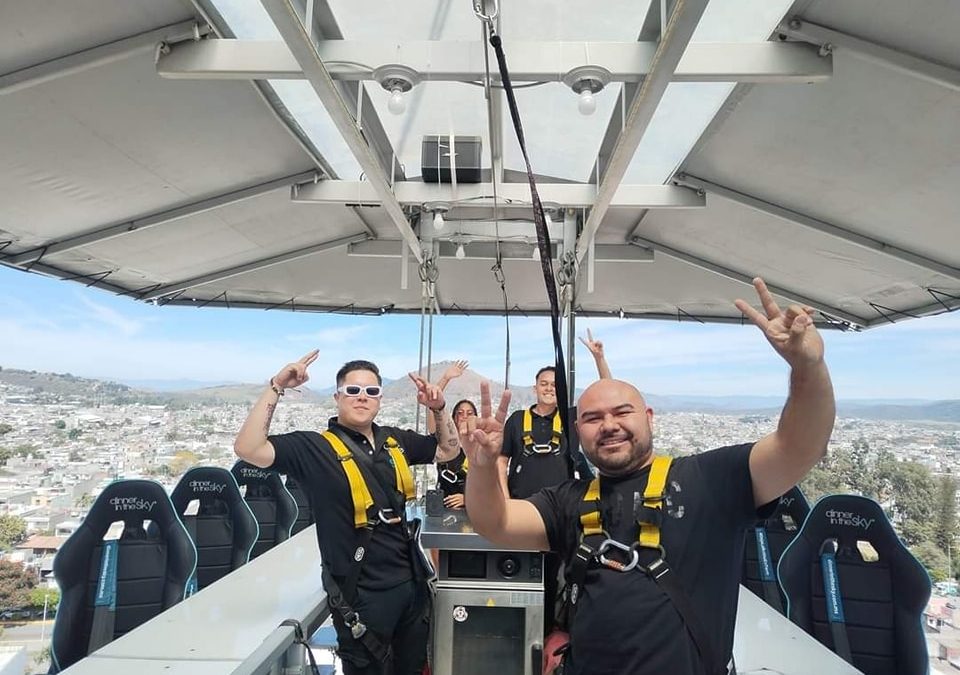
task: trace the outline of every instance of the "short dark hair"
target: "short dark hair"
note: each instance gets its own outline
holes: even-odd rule
[[[536,374],[535,378],[535,382],[539,381],[540,375],[547,371],[552,372],[556,377],[556,370],[555,366],[545,366],[539,370]]]
[[[378,367],[373,362],[365,360],[354,360],[346,363],[339,369],[336,375],[336,383],[338,387],[342,385],[347,374],[354,371],[363,370],[373,372],[377,378],[378,384],[382,385],[382,379]]]
[[[475,417],[478,413],[476,406],[471,400],[467,399],[462,399],[455,404],[452,409],[452,415],[455,419],[457,413],[459,409],[462,405],[469,405],[473,410]]]

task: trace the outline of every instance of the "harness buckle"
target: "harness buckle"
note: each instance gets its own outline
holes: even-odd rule
[[[559,446],[555,448],[552,444],[549,443],[545,444],[534,444],[530,446],[531,452],[533,454],[552,454],[559,451]]]
[[[610,569],[620,572],[628,572],[636,568],[639,562],[639,554],[633,547],[625,545],[613,539],[606,539],[597,550],[597,554],[599,557],[599,562]],[[612,550],[616,550],[628,555],[629,560],[625,563],[605,555]]]
[[[439,472],[439,477],[452,484],[456,484],[459,480],[458,475],[454,472],[448,469],[444,469]]]
[[[349,627],[351,634],[354,639],[359,639],[366,633],[367,627],[360,620],[359,616],[354,612],[352,622],[347,622],[347,626]]]
[[[379,521],[387,525],[395,525],[402,522],[402,517],[396,513],[391,507],[386,509],[380,509],[378,513]]]

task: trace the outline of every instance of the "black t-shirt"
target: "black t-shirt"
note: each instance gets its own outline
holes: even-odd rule
[[[438,473],[437,485],[443,496],[445,497],[456,494],[463,494],[465,490],[466,477],[467,473],[464,469],[464,464],[466,460],[466,455],[461,447],[458,455],[447,462],[437,462],[437,475]]]
[[[558,453],[540,454],[524,454],[523,431],[524,411],[520,410],[513,413],[505,423],[502,450],[502,455],[510,458],[508,478],[508,490],[511,498],[527,498],[544,488],[558,485],[572,477],[566,438],[562,437]],[[549,444],[553,437],[553,415],[543,416],[536,414],[535,406],[530,408],[532,416],[532,438],[536,444]]]
[[[348,576],[358,542],[354,521],[353,504],[347,478],[334,450],[318,432],[296,432],[268,436],[277,454],[272,469],[291,475],[308,494],[316,523],[317,537],[323,563],[335,577],[344,578]],[[389,588],[412,578],[409,550],[401,527],[381,524],[375,528],[367,550],[358,586],[370,589]],[[413,431],[372,425],[377,448],[373,450],[365,436],[341,426],[332,417],[329,427],[345,433],[374,459],[374,467],[382,476],[381,484],[396,486],[396,474],[384,445],[389,434],[400,444],[409,465],[433,463],[437,445],[435,437],[417,434]],[[374,486],[368,486],[372,494],[376,494]]]
[[[726,664],[731,654],[746,528],[771,511],[776,502],[756,510],[748,461],[752,444],[740,444],[674,460],[668,474],[661,539],[667,561],[687,593],[705,629]],[[698,653],[673,603],[655,581],[641,571],[622,573],[592,564],[588,571],[572,628],[567,675],[619,675],[627,672],[633,675],[702,675]],[[551,547],[568,563],[579,541],[581,504],[589,481],[569,481],[530,497],[543,518]],[[612,538],[627,545],[637,541],[639,527],[632,515],[634,504],[643,494],[650,467],[628,477],[601,479],[602,525]]]

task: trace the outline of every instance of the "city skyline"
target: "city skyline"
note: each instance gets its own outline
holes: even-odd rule
[[[418,366],[420,317],[415,315],[361,316],[154,306],[74,284],[0,267],[0,366],[122,381],[190,380],[202,383],[265,381],[283,365],[318,347],[322,356],[310,371],[314,388],[325,389],[344,360],[363,357],[377,362],[386,377],[397,378]],[[662,395],[773,396],[786,394],[788,370],[757,329],[747,326],[583,318],[578,320],[578,334],[589,328],[603,341],[614,375],[633,382],[645,391]],[[824,332],[828,360],[839,399],[960,399],[960,312],[875,328],[861,333]],[[474,371],[494,379],[504,379],[504,318],[442,316],[435,318],[432,362],[468,358]],[[538,368],[554,360],[548,320],[514,315],[510,318],[512,387],[530,384]],[[595,377],[593,360],[579,342],[575,354],[579,387]],[[744,287],[743,298],[755,302],[751,289]]]

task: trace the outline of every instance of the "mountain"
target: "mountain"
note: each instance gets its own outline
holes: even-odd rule
[[[233,383],[196,387],[196,381],[138,381],[142,387],[73,375],[21,370],[0,367],[0,391],[5,390],[7,394],[26,395],[40,402],[83,401],[92,404],[162,404],[181,406],[252,403],[263,391],[263,384],[243,384]],[[893,421],[922,421],[960,423],[960,400],[935,401],[911,399],[858,399],[838,401],[838,416]],[[784,397],[744,396],[694,396],[646,394],[647,402],[658,412],[695,412],[717,414],[777,414],[783,406]],[[466,397],[478,404],[480,383],[485,377],[469,369],[447,386],[446,399],[451,404]],[[388,399],[414,402],[415,386],[407,376],[392,380],[384,378],[384,394]],[[536,401],[531,386],[514,383],[512,407],[527,407]],[[327,399],[336,390],[333,386],[315,390],[305,387],[296,398],[306,403]],[[431,367],[432,380],[437,380],[451,362],[440,362]],[[503,389],[503,383],[490,379],[493,403],[496,403]]]

